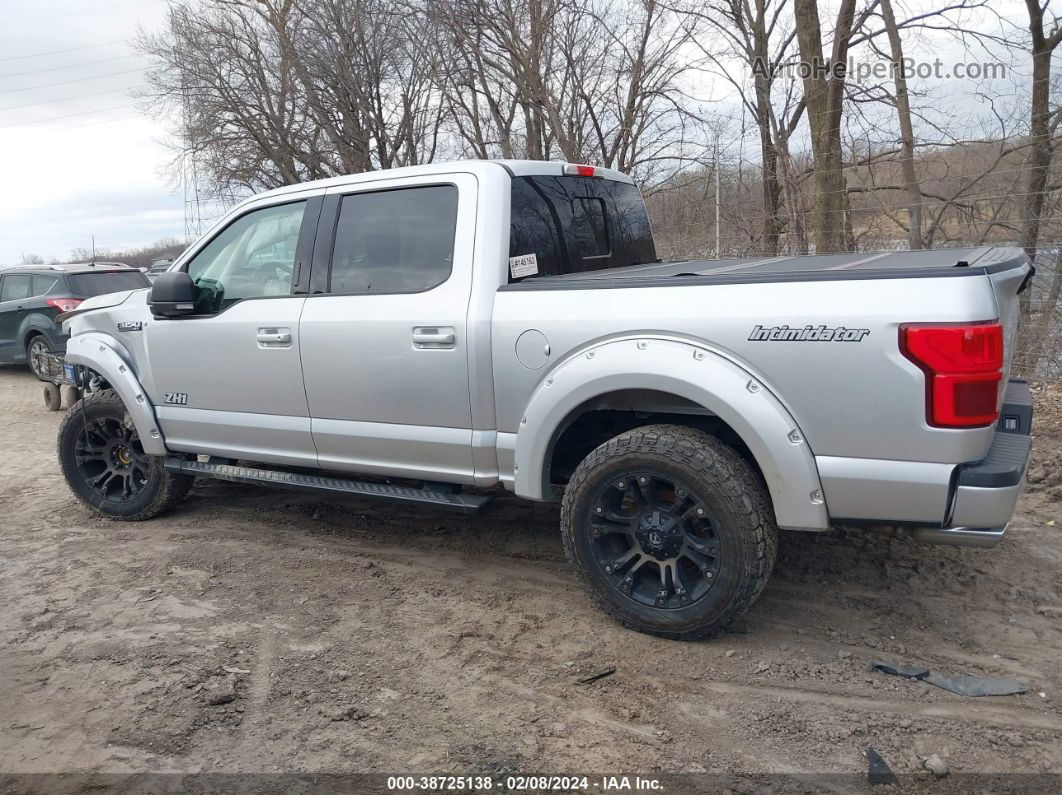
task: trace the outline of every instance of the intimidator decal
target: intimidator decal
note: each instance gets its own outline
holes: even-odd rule
[[[779,341],[860,342],[870,333],[870,329],[860,329],[841,327],[830,328],[823,325],[813,326],[809,325],[799,328],[792,328],[786,325],[767,327],[756,325],[748,337],[748,341]]]

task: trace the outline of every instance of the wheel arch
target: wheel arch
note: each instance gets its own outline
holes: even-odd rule
[[[48,342],[50,346],[53,344],[53,339],[55,332],[54,324],[50,324],[41,317],[30,314],[23,322],[19,332],[18,340],[20,340],[22,351],[27,348],[32,338],[36,336],[43,336]]]
[[[165,455],[167,450],[152,407],[145,391],[130,366],[128,355],[122,346],[111,338],[101,333],[82,333],[71,339],[67,346],[66,360],[86,367],[101,375],[121,398],[138,432],[144,451],[152,455]]]
[[[693,418],[688,424],[708,421],[726,429],[738,439],[766,482],[779,527],[820,530],[828,528],[829,521],[814,456],[793,416],[762,380],[720,352],[685,340],[645,337],[610,341],[588,347],[558,364],[540,383],[529,400],[514,442],[514,493],[532,499],[543,500],[551,493],[550,472],[558,442],[578,418],[600,406],[621,405],[635,397],[649,403],[634,403],[636,412],[656,408],[656,418],[638,424],[658,423],[660,412]]]

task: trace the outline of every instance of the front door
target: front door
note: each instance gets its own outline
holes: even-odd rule
[[[470,295],[476,208],[476,181],[471,175],[407,178],[333,189],[325,206],[338,204],[334,219],[322,216],[322,226],[336,231],[322,241],[332,256],[321,258],[315,251],[313,280],[322,293],[308,297],[300,325],[303,368],[314,438],[322,468],[457,483],[472,483],[473,471],[466,318]],[[325,265],[332,264],[326,275],[318,273],[319,263]]]
[[[234,219],[183,266],[196,284],[196,314],[177,318],[150,320],[146,329],[149,392],[169,449],[280,464],[317,466],[300,364],[299,320],[306,298],[296,290],[298,268],[294,266],[312,245],[320,198],[255,208]]]

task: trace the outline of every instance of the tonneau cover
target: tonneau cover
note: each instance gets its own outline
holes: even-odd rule
[[[1022,266],[1028,261],[1021,249],[1014,247],[979,247],[916,251],[854,252],[820,255],[753,257],[730,259],[673,261],[579,273],[533,278],[509,285],[510,288],[559,287],[559,283],[582,283],[583,287],[636,286],[629,281],[657,283],[677,277],[684,277],[699,281],[780,281],[814,279],[927,277],[992,273]]]

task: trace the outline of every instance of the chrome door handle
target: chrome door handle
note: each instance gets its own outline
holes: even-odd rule
[[[292,340],[292,334],[289,328],[259,328],[256,337],[258,343],[260,347],[290,347]]]
[[[455,347],[455,333],[453,327],[415,327],[412,332],[412,340],[415,349],[451,349]]]

